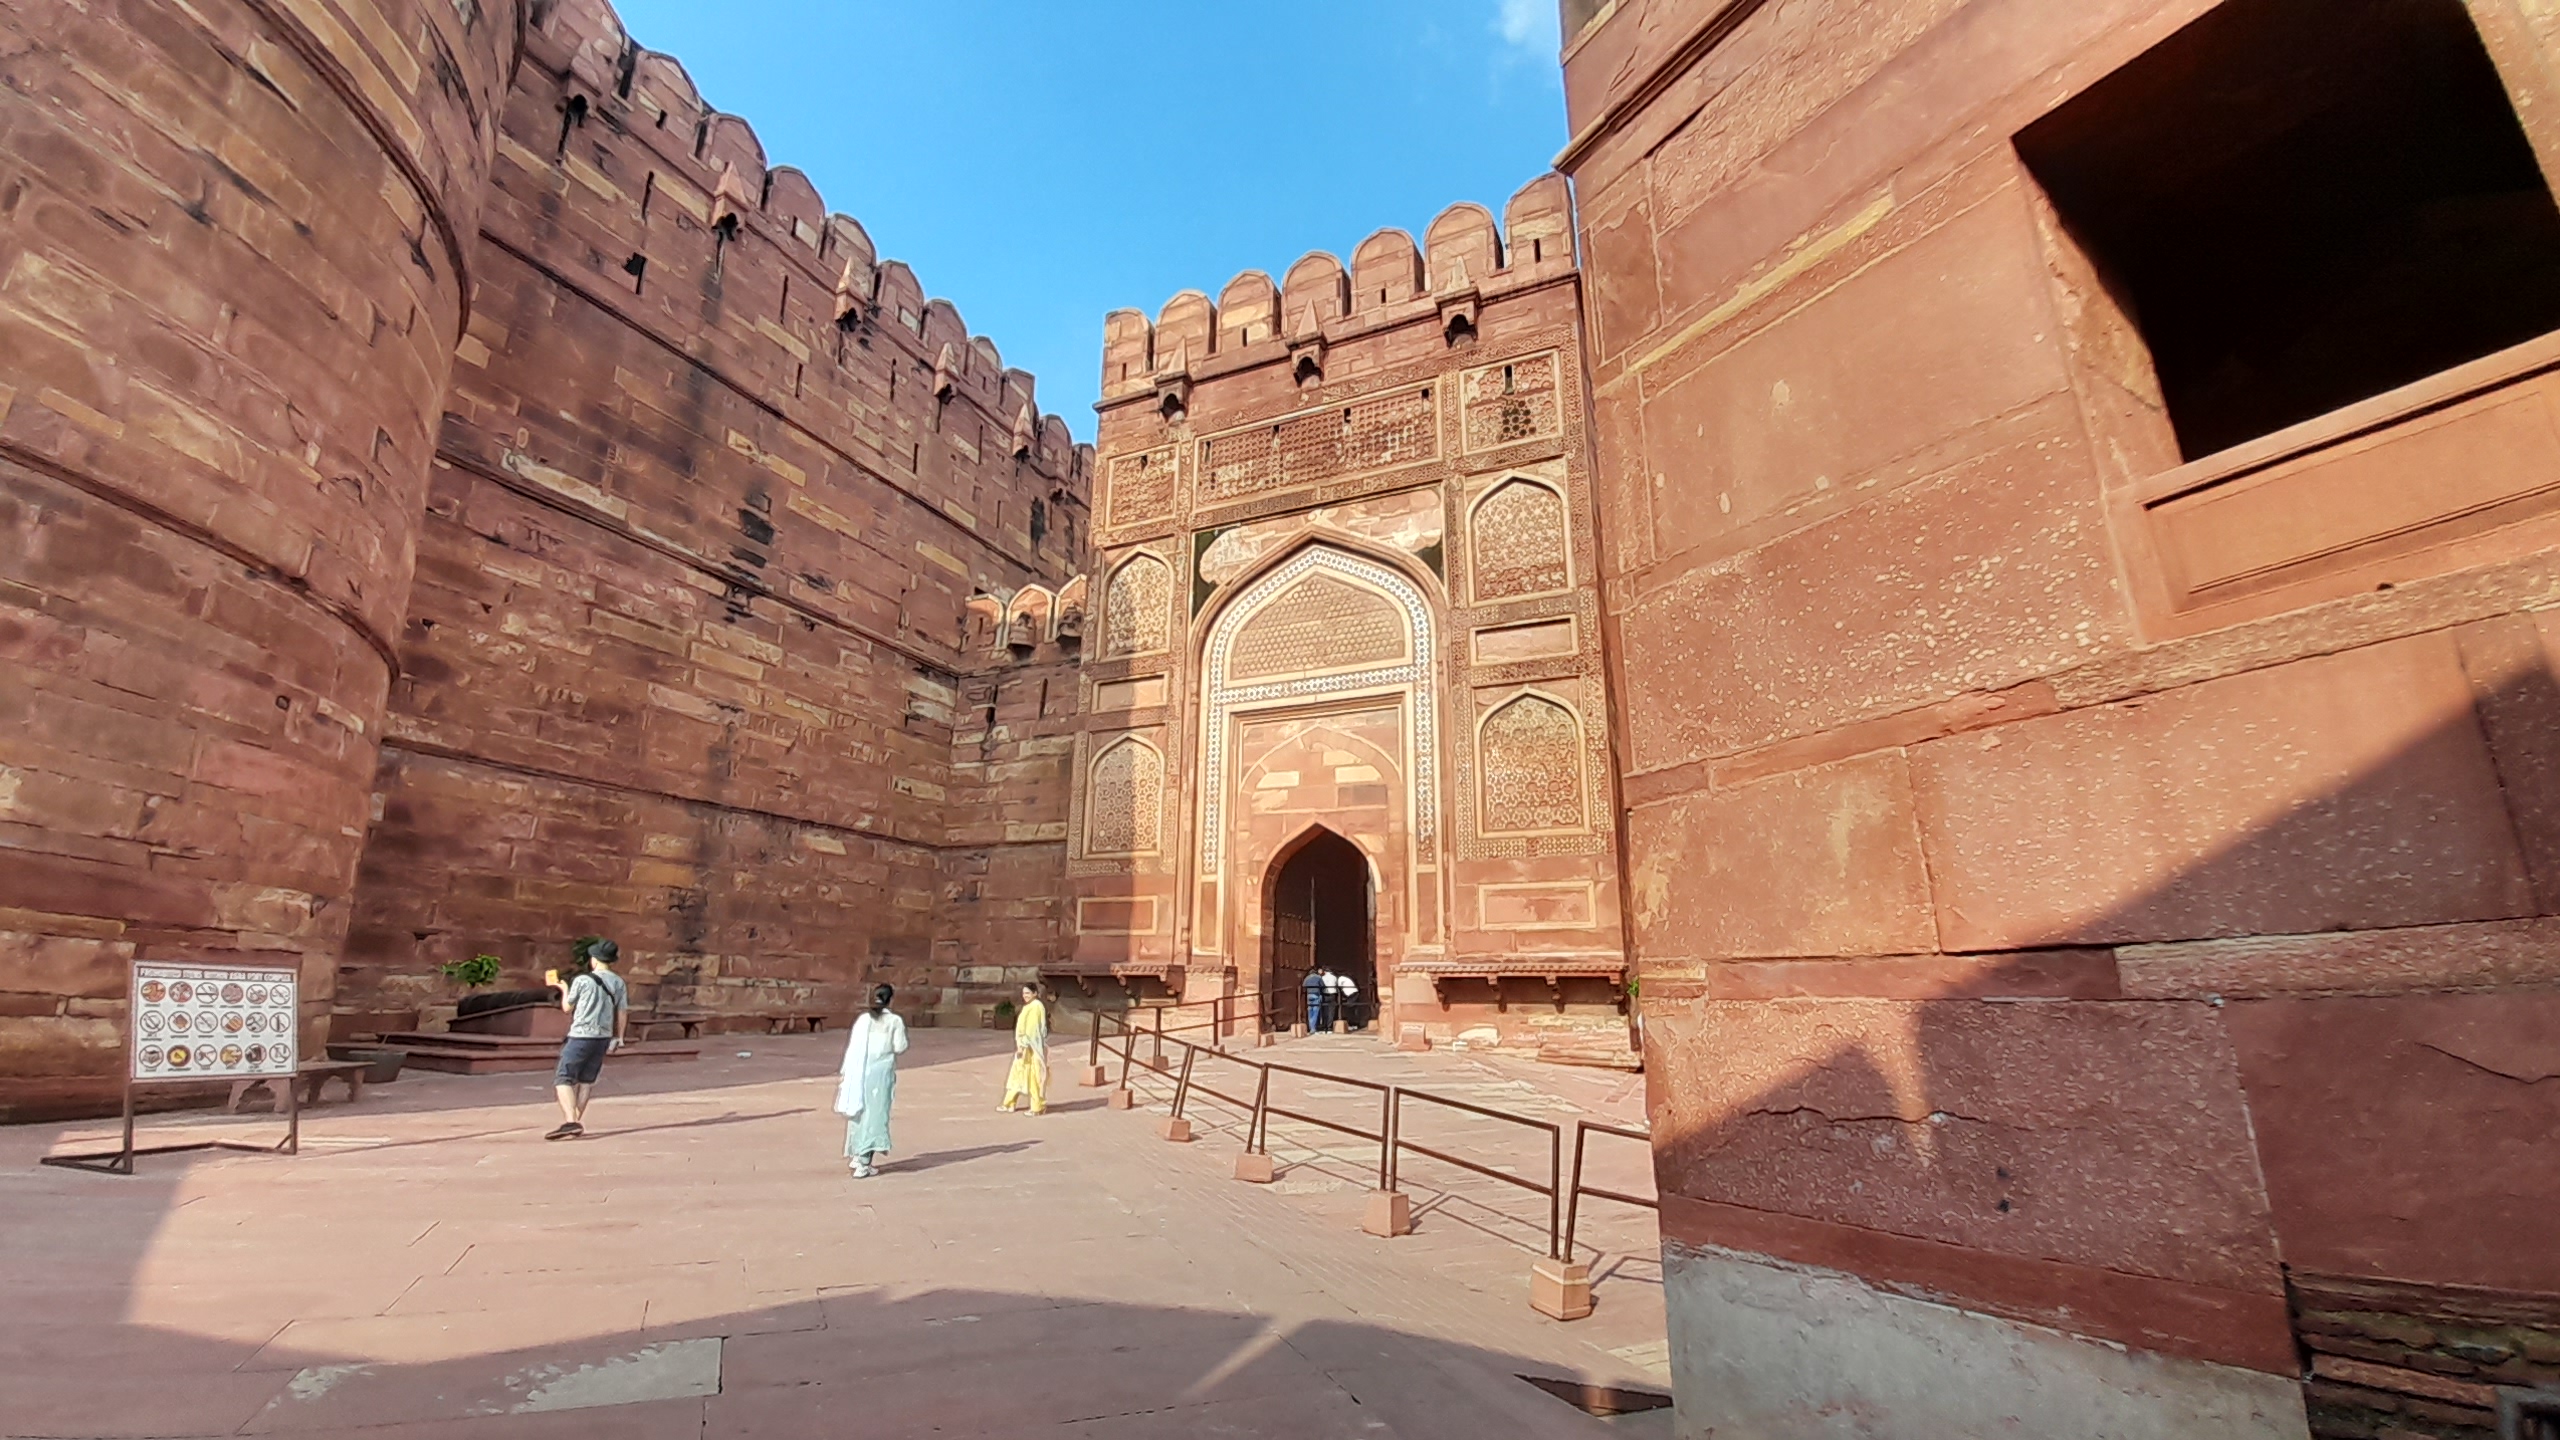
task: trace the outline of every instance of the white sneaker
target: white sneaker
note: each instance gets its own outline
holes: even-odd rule
[[[876,1167],[868,1165],[857,1165],[853,1171],[854,1178],[873,1178],[878,1173]]]

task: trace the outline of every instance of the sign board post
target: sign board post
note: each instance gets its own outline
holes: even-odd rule
[[[266,967],[137,961],[132,970],[123,1084],[122,1147],[114,1151],[43,1157],[44,1164],[118,1175],[133,1175],[135,1156],[215,1149],[299,1154],[298,971]],[[274,1147],[219,1140],[136,1147],[136,1087],[227,1081],[237,1084],[266,1080],[287,1113],[287,1136]]]

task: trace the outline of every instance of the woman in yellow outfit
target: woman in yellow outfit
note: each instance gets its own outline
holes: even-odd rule
[[[1028,1097],[1031,1114],[1045,1113],[1047,1023],[1045,1009],[1036,986],[1027,984],[1022,987],[1022,1004],[1017,1015],[1015,1030],[1016,1051],[999,1112],[1013,1112],[1018,1099]]]

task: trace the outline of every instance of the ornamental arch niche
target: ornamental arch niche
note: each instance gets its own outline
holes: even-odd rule
[[[1161,653],[1169,648],[1172,577],[1170,566],[1152,553],[1139,552],[1114,569],[1105,588],[1103,658]]]
[[[1572,586],[1570,533],[1566,498],[1549,484],[1515,476],[1494,486],[1476,502],[1469,515],[1468,531],[1470,588],[1475,603],[1486,604],[1560,592]]]
[[[1584,728],[1573,708],[1534,689],[1519,694],[1483,715],[1477,734],[1477,813],[1481,833],[1490,836],[1581,832],[1589,827],[1589,798],[1584,773]]]
[[[1399,958],[1441,949],[1437,605],[1422,581],[1391,561],[1321,540],[1290,553],[1238,586],[1204,633],[1199,667],[1199,780],[1194,951],[1230,970],[1258,970],[1278,917],[1264,881],[1313,827],[1320,827],[1368,855],[1373,871],[1374,978],[1385,987]]]
[[[1158,750],[1135,736],[1125,736],[1103,748],[1092,761],[1087,778],[1083,854],[1092,857],[1132,857],[1157,853],[1161,846],[1164,761]]]

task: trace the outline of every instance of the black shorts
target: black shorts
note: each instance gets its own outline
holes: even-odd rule
[[[555,1072],[556,1083],[567,1085],[593,1085],[599,1077],[612,1042],[608,1037],[580,1037],[564,1040]]]

